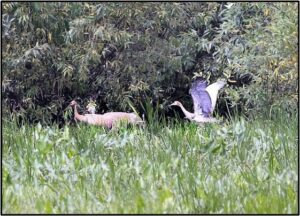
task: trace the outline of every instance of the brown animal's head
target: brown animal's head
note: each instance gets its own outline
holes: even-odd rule
[[[96,110],[96,104],[91,102],[86,106],[86,108],[88,113],[93,114],[95,114]]]
[[[72,107],[76,105],[78,105],[76,101],[74,100],[72,100],[70,104],[71,107],[72,105]]]
[[[168,106],[178,106],[183,105],[178,101],[174,101],[173,103]]]
[[[86,109],[87,107],[87,112],[91,114],[95,114],[96,110],[95,107],[87,106]]]

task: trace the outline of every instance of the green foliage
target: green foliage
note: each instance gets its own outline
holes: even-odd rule
[[[159,104],[160,114],[168,110],[167,105],[175,99],[179,99],[190,108],[192,99],[188,95],[188,89],[193,78],[202,76],[211,82],[224,77],[228,79],[229,86],[222,92],[218,107],[220,113],[237,110],[243,114],[256,114],[265,110],[282,107],[286,111],[293,111],[298,101],[297,61],[298,57],[297,3],[214,3],[154,3],[132,2],[128,3],[102,2],[13,2],[4,2],[3,6],[2,21],[3,26],[2,43],[3,62],[2,67],[2,84],[4,112],[5,116],[14,115],[34,123],[42,120],[46,123],[63,121],[64,110],[72,99],[80,98],[85,106],[91,98],[97,102],[100,112],[111,110],[133,111],[127,102],[129,99],[139,111],[143,110],[144,103],[149,97],[154,105]]]
[[[268,111],[274,107],[280,108],[284,111],[292,112],[297,109],[298,97],[298,77],[297,73],[298,45],[298,23],[297,3],[228,3],[222,13],[222,23],[218,32],[212,40],[215,48],[214,56],[218,67],[222,69],[225,76],[237,81],[237,88],[234,87],[226,92],[231,106],[242,105],[243,113],[251,112],[255,114]],[[247,83],[252,80],[251,85],[247,86],[242,84]]]
[[[297,140],[298,124],[296,116],[280,115],[274,120],[259,119],[254,121],[247,121],[241,117],[223,125],[212,124],[201,127],[194,124],[179,123],[159,124],[154,121],[144,129],[134,128],[106,133],[104,129],[81,124],[76,127],[65,126],[60,129],[55,125],[49,127],[27,125],[18,128],[14,122],[4,122],[3,127],[2,163],[3,203],[3,213],[47,213],[51,214],[72,213],[211,213],[221,213],[236,214],[240,213],[263,214],[297,214],[297,192],[298,179],[297,154],[298,144]],[[154,110],[148,119],[155,117]]]

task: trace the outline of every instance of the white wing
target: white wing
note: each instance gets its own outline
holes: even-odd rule
[[[212,105],[211,108],[211,114],[214,111],[216,103],[219,90],[225,86],[225,82],[223,81],[218,81],[210,85],[206,88],[206,90],[210,96]]]

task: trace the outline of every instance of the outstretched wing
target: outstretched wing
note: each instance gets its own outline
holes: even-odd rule
[[[211,111],[211,100],[210,96],[206,90],[207,84],[207,82],[206,81],[202,79],[198,79],[192,83],[192,86],[190,90],[190,94],[192,95],[194,107],[194,113],[197,115],[203,115],[206,117],[208,117],[210,115]]]
[[[224,87],[226,83],[225,82],[220,80],[221,81],[218,81],[210,85],[206,88],[206,90],[208,93],[211,99],[211,105],[212,103],[211,108],[211,112],[213,112],[215,107],[218,95],[219,90]]]

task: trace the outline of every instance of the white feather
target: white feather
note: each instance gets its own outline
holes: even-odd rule
[[[206,90],[210,96],[212,105],[211,108],[211,114],[214,111],[216,103],[219,90],[224,87],[225,83],[224,81],[218,81],[210,85],[206,88]]]

